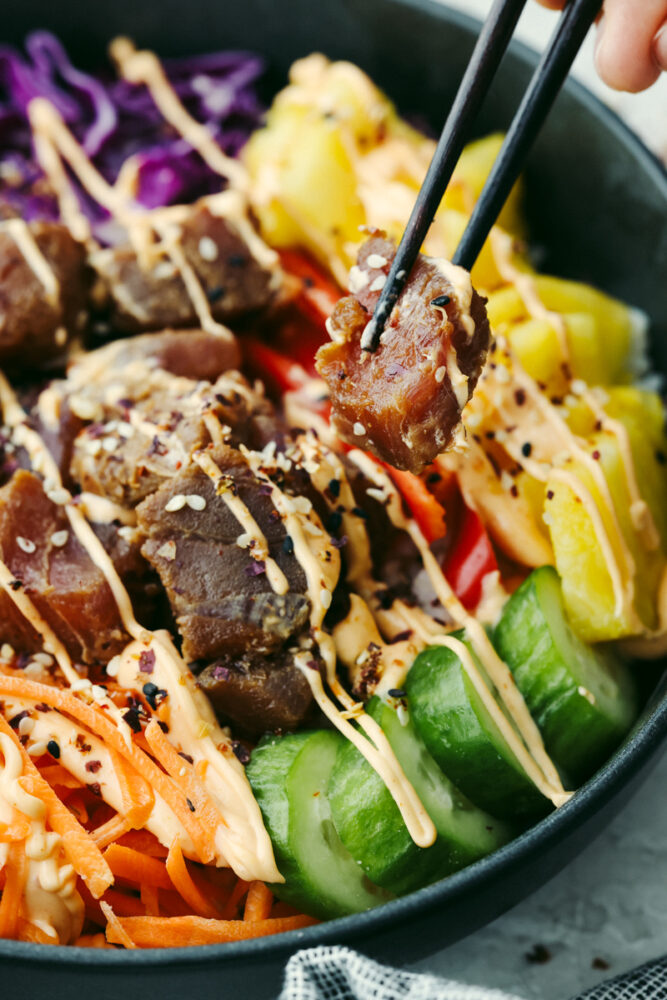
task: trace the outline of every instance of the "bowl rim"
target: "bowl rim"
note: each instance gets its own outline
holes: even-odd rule
[[[15,959],[57,968],[91,967],[97,970],[125,968],[129,971],[157,967],[228,964],[238,959],[268,958],[282,959],[300,948],[334,943],[354,937],[376,936],[400,921],[406,923],[412,917],[421,917],[470,893],[506,870],[521,867],[549,844],[562,840],[568,832],[611,801],[667,742],[667,677],[665,673],[628,738],[604,766],[563,805],[494,853],[433,884],[366,911],[277,935],[221,944],[117,951],[48,945],[0,939],[0,961]],[[639,161],[642,171],[650,175],[667,200],[667,172],[659,160],[614,111],[577,80],[569,76],[562,90],[607,127],[619,143]],[[482,22],[437,0],[384,0],[388,3],[411,9],[446,23],[453,23],[476,38]],[[536,65],[540,54],[525,43],[513,39],[507,52],[531,68]]]

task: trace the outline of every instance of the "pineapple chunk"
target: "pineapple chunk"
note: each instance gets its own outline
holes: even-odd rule
[[[630,517],[631,497],[617,439],[611,434],[598,433],[591,436],[589,446],[591,454],[599,456],[599,463],[609,488],[613,505],[613,517],[589,468],[580,461],[568,461],[562,468],[576,477],[595,502],[616,564],[624,581],[632,579],[634,583],[634,599],[631,607],[618,608],[610,568],[599,536],[585,502],[580,500],[575,490],[552,474],[548,481],[545,508],[557,569],[563,581],[563,594],[568,614],[575,631],[587,641],[604,641],[637,634],[644,628],[656,628],[656,595],[665,560],[660,548],[650,550],[641,542]]]
[[[504,140],[503,133],[494,133],[467,145],[462,153],[455,171],[443,199],[442,208],[451,209],[470,215],[479,197]],[[521,214],[522,186],[519,180],[514,186],[497,220],[498,225],[514,236],[525,236],[525,228]]]

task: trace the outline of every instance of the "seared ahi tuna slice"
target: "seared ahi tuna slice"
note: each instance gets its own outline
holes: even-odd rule
[[[70,335],[85,326],[87,291],[84,248],[74,240],[65,226],[49,222],[25,222],[19,218],[0,221],[0,366],[15,372],[33,372],[48,365],[63,355]]]
[[[359,251],[358,264],[351,272],[351,295],[339,301],[328,323],[332,340],[317,351],[317,368],[329,387],[333,409],[333,422],[338,434],[351,444],[369,451],[398,468],[417,472],[448,447],[460,420],[461,412],[476,384],[489,347],[490,331],[483,300],[472,288],[468,273],[442,260],[419,256],[407,284],[387,322],[379,347],[372,355],[361,350],[360,340],[378,299],[396,251],[394,243],[377,235],[367,240]]]
[[[89,663],[105,663],[129,641],[121,623],[116,604],[103,574],[93,563],[70,529],[64,510],[46,496],[40,479],[30,472],[20,469],[0,491],[0,556],[15,578],[17,588],[21,587],[34,603],[38,611],[59,637],[74,660]],[[0,640],[9,643],[18,650],[32,652],[42,648],[42,641],[5,592],[0,590]],[[128,567],[136,560],[136,553],[131,557],[128,547],[120,545],[115,556]]]
[[[210,443],[205,414],[215,414],[229,443],[262,448],[277,431],[272,405],[235,370],[219,376],[214,383],[188,376],[204,372],[208,334],[178,333],[170,332],[113,344],[87,355],[81,363],[73,367],[64,385],[71,410],[88,422],[74,442],[70,473],[80,487],[131,508],[186,466],[193,451]],[[187,376],[164,369],[161,364],[187,372]],[[155,353],[149,341],[157,340]],[[216,366],[223,361],[219,351]],[[210,355],[215,358],[215,344]],[[188,338],[196,340],[194,348]]]
[[[237,196],[231,191],[229,203],[236,210],[227,216],[214,214],[216,204],[226,206],[227,202],[203,199],[193,205],[166,210],[163,215],[180,234],[179,243],[189,266],[194,272],[207,297],[212,315],[222,323],[265,308],[272,300],[280,282],[280,273],[276,257],[251,229],[249,221],[238,215]],[[90,259],[99,279],[94,294],[97,305],[108,309],[112,328],[127,332],[189,326],[197,324],[197,314],[179,271],[168,256],[161,256],[150,269],[143,267],[130,243],[93,253]]]
[[[294,663],[292,654],[285,649],[270,657],[264,657],[251,653],[225,657],[206,667],[198,677],[198,683],[209,698],[219,719],[231,724],[235,733],[242,736],[255,737],[272,730],[293,730],[301,724],[310,712],[313,704],[311,690],[306,679]]]
[[[247,651],[269,653],[282,646],[288,637],[305,627],[309,610],[304,572],[285,542],[286,532],[267,492],[250,471],[241,455],[232,449],[222,448],[210,453],[225,476],[226,487],[241,499],[265,536],[270,554],[286,577],[290,588],[283,594],[274,592],[263,561],[254,559],[247,533],[227,505],[210,478],[195,465],[168,481],[137,507],[138,524],[147,537],[142,552],[159,574],[183,640],[183,653],[187,660],[210,660],[225,654],[238,655]]]

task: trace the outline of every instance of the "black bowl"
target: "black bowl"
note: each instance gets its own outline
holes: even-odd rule
[[[636,789],[657,757],[667,731],[667,678],[657,681],[658,671],[642,668],[653,691],[633,732],[608,764],[564,806],[506,847],[448,879],[375,910],[278,937],[204,948],[124,952],[59,949],[8,941],[0,943],[4,995],[50,996],[50,1000],[71,1000],[73,991],[100,1000],[159,996],[164,1000],[191,995],[201,1000],[237,994],[249,999],[277,995],[285,959],[299,947],[342,941],[395,963],[413,961],[457,940],[502,913],[556,873],[600,832]],[[403,111],[421,114],[438,130],[462,73],[480,25],[429,0],[286,0],[245,0],[242,4],[208,0],[161,0],[152,4],[141,0],[23,0],[3,10],[3,41],[19,42],[27,32],[39,26],[56,31],[79,62],[97,65],[111,36],[122,32],[166,55],[209,50],[217,46],[248,48],[265,54],[271,66],[270,84],[279,87],[292,60],[315,50],[357,62],[383,86]],[[531,233],[546,271],[588,280],[646,310],[652,319],[654,362],[667,374],[667,180],[661,167],[617,118],[576,83],[567,84],[530,157],[527,172],[527,207]],[[535,54],[520,45],[513,45],[477,123],[477,134],[507,126],[536,61]]]

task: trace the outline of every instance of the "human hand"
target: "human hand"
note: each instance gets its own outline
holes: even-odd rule
[[[614,89],[635,92],[643,90],[652,85],[663,71],[667,71],[667,0],[605,0],[599,21],[595,57],[597,71],[604,82]],[[563,8],[565,0],[538,0],[543,6],[558,9]]]

